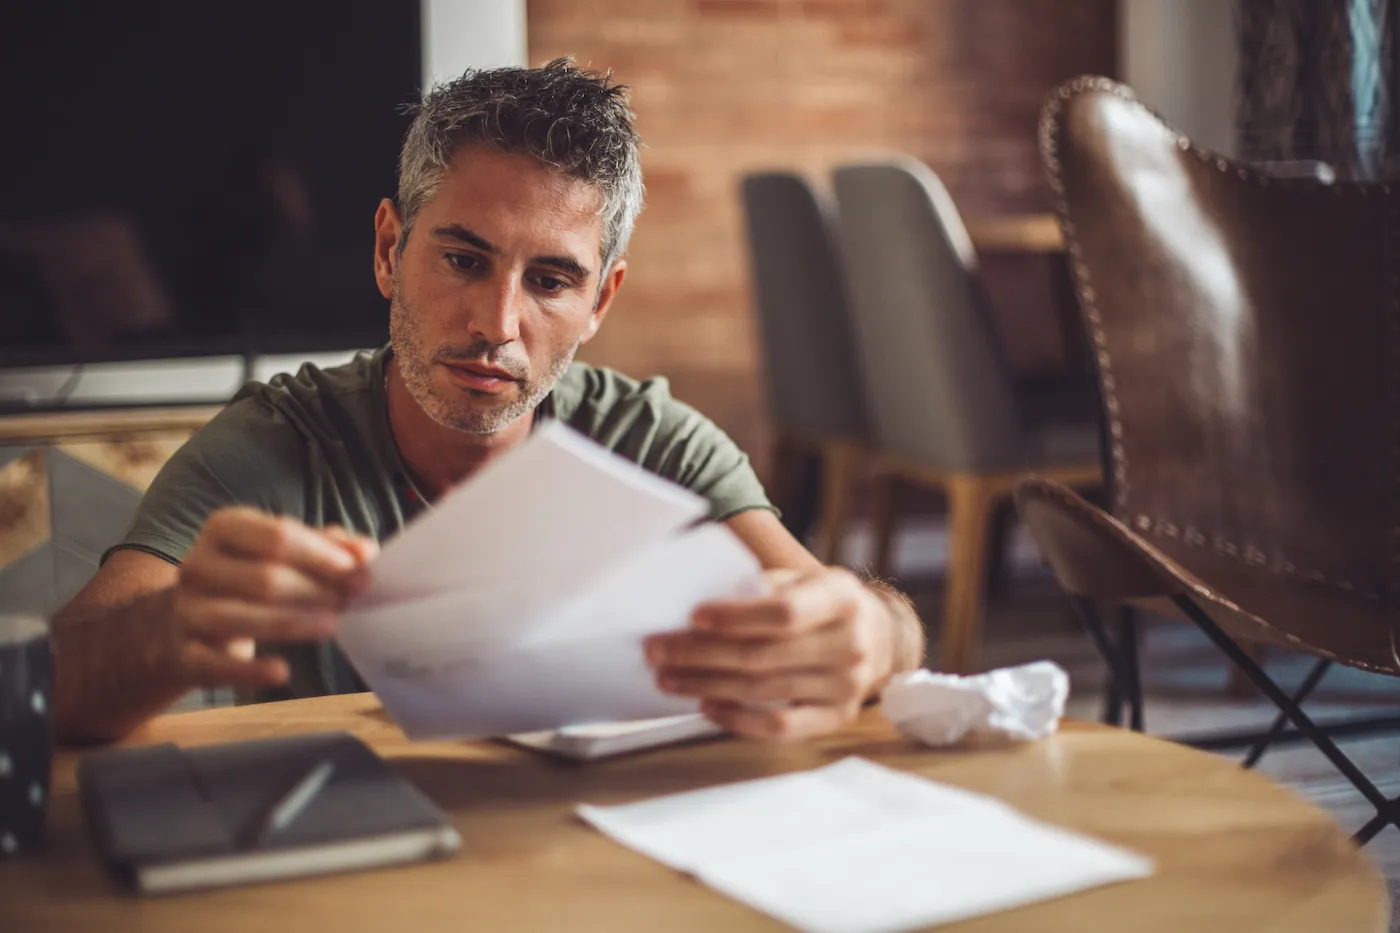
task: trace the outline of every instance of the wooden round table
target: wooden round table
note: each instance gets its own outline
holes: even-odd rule
[[[120,931],[369,931],[556,930],[585,931],[784,930],[785,926],[603,837],[571,815],[575,802],[609,803],[818,766],[852,754],[1002,798],[1031,815],[1129,847],[1157,860],[1157,875],[944,927],[955,931],[1313,931],[1378,933],[1386,928],[1388,909],[1382,878],[1326,813],[1281,787],[1222,758],[1129,732],[1071,721],[1051,739],[1018,746],[930,750],[905,741],[873,710],[839,736],[812,743],[777,746],[727,739],[584,765],[559,762],[492,742],[409,744],[368,694],[220,709],[161,717],[127,742],[192,745],[331,729],[349,729],[371,744],[453,816],[464,840],[461,853],[443,862],[155,899],[126,895],[100,866],[84,829],[75,783],[76,752],[64,751],[57,757],[46,850],[0,864],[0,930],[27,933],[86,930]]]

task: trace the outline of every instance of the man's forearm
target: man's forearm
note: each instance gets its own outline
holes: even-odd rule
[[[54,617],[51,628],[55,659],[55,714],[57,737],[60,742],[93,742],[120,739],[152,716],[166,709],[188,689],[175,675],[178,649],[169,631],[174,592],[173,587],[144,594],[116,607],[97,607],[72,604]]]

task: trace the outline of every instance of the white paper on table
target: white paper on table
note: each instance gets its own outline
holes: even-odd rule
[[[342,616],[337,638],[348,658],[410,739],[497,735],[592,723],[695,713],[696,701],[661,694],[644,659],[640,642],[649,634],[686,627],[692,609],[706,600],[763,593],[762,570],[750,551],[722,524],[678,530],[705,514],[704,501],[606,452],[561,426],[549,426],[453,494],[387,546],[372,568],[374,586]],[[519,521],[510,513],[528,502]]]
[[[613,807],[579,806],[580,816],[617,841],[700,880],[723,893],[809,933],[891,933],[958,920],[1152,874],[1152,862],[1133,853],[1026,817],[999,801],[852,757],[816,770],[743,782]]]

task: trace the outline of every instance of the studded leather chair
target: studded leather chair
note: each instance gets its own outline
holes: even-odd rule
[[[1047,102],[1041,125],[1042,153],[1074,271],[1083,317],[1095,351],[1109,444],[1111,506],[1100,509],[1054,481],[1033,478],[1017,488],[1017,507],[1064,589],[1074,597],[1120,678],[1135,678],[1097,621],[1096,606],[1125,602],[1162,608],[1197,624],[1375,804],[1378,815],[1356,835],[1363,843],[1400,813],[1305,714],[1300,703],[1331,662],[1400,676],[1396,629],[1400,592],[1400,187],[1281,179],[1202,149],[1163,123],[1123,86],[1096,77],[1064,84]],[[1293,697],[1284,694],[1244,649],[1262,642],[1317,656],[1314,674]]]

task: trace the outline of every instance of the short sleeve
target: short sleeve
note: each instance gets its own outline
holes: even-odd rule
[[[304,508],[302,484],[304,454],[292,427],[275,411],[257,399],[249,398],[230,404],[178,450],[160,470],[139,505],[132,524],[122,542],[110,549],[104,559],[118,549],[138,549],[176,564],[182,562],[212,512],[228,506],[247,505],[275,514],[299,517]]]
[[[775,511],[747,456],[723,430],[691,407],[671,398],[664,408],[654,450],[649,458],[657,473],[706,498],[710,504],[710,518],[715,521],[723,521],[745,511],[760,509]]]
[[[570,425],[611,450],[709,500],[711,520],[722,521],[748,510],[763,509],[776,512],[748,458],[725,432],[697,410],[671,396],[668,381],[660,377],[638,382],[603,368],[582,370],[574,398],[567,399],[572,410],[566,414]]]

